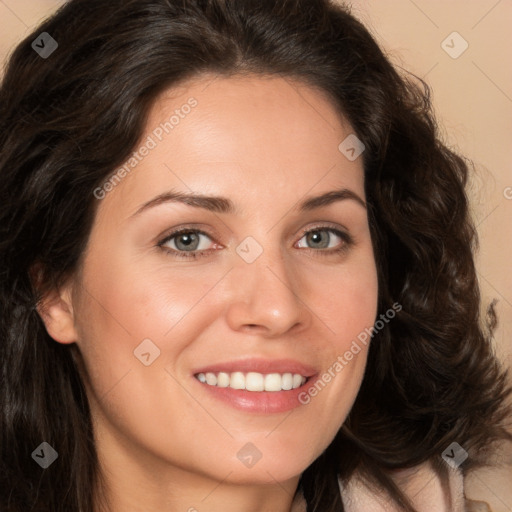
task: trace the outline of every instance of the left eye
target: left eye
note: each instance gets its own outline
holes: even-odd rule
[[[329,249],[334,247],[329,245],[332,240],[337,238],[342,241],[348,242],[347,235],[336,229],[332,228],[318,228],[311,230],[307,231],[301,239],[302,241],[305,237],[307,243],[313,244],[313,247],[308,247],[315,249]]]

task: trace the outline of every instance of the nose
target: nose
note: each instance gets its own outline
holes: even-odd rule
[[[282,257],[279,248],[272,250],[265,248],[260,256],[251,264],[236,255],[235,269],[230,272],[228,307],[226,316],[228,324],[234,331],[255,333],[268,338],[272,338],[282,336],[292,331],[296,333],[308,328],[311,322],[311,312],[307,304],[308,300],[302,278],[294,267]]]

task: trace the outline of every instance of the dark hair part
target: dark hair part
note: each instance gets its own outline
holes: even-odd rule
[[[491,334],[482,327],[479,292],[473,256],[477,241],[465,191],[468,164],[439,141],[426,84],[398,75],[365,28],[343,6],[323,0],[71,0],[18,44],[9,61],[0,91],[0,316],[1,399],[0,508],[6,512],[24,512],[28,510],[93,512],[99,474],[88,402],[79,372],[80,356],[76,344],[64,345],[51,340],[35,307],[43,294],[78,271],[94,218],[97,201],[92,192],[128,158],[144,132],[149,110],[158,95],[168,88],[206,72],[226,76],[249,73],[275,75],[295,79],[326,92],[367,149],[363,153],[370,225],[379,275],[379,315],[397,301],[404,308],[372,338],[363,384],[348,418],[327,450],[303,474],[298,485],[308,502],[308,512],[334,512],[343,510],[336,476],[347,479],[357,470],[371,483],[381,484],[404,510],[415,510],[389,476],[389,469],[411,467],[429,459],[443,475],[442,451],[455,440],[470,454],[463,470],[486,463],[484,457],[493,442],[512,437],[504,427],[508,413],[506,374],[493,355]],[[59,461],[42,471],[30,454],[44,440],[58,451]],[[30,45],[41,32],[48,32],[60,46],[45,60]],[[30,271],[39,267],[39,290],[33,286]]]

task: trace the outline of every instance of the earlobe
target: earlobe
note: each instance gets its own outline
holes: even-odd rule
[[[72,285],[71,280],[67,283],[58,289],[51,290],[41,297],[36,307],[37,311],[43,322],[49,335],[56,341],[60,343],[67,344],[72,343],[77,341],[77,333],[74,324],[74,316],[72,302]],[[40,282],[39,278],[40,274],[39,269],[34,269],[31,276],[35,286],[39,289]]]

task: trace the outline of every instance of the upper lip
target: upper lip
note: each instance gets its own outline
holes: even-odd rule
[[[291,359],[274,359],[253,358],[216,363],[193,370],[194,375],[207,372],[216,373],[222,372],[231,373],[238,371],[243,373],[254,372],[265,374],[274,373],[278,373],[282,374],[286,373],[299,374],[305,377],[309,377],[313,376],[317,373],[315,369],[310,366]]]

